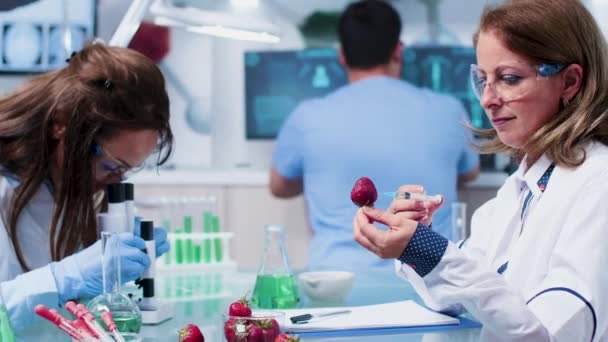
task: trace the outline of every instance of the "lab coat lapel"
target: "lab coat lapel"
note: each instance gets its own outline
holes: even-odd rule
[[[507,180],[504,186],[497,192],[497,206],[494,211],[494,217],[491,221],[495,222],[495,226],[487,228],[493,230],[493,238],[489,242],[488,248],[486,253],[486,257],[490,265],[503,262],[508,260],[503,261],[511,243],[514,230],[519,228],[515,221],[519,221],[519,200],[519,189],[520,185],[516,176],[512,175]]]

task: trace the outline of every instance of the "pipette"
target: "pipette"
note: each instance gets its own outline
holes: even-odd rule
[[[80,330],[73,326],[71,322],[62,317],[57,311],[53,309],[49,309],[45,306],[41,304],[36,306],[34,310],[36,314],[52,323],[67,334],[72,338],[78,341],[87,342],[97,342],[97,339]]]
[[[396,199],[410,199],[420,201],[428,201],[438,203],[442,200],[442,195],[427,195],[422,193],[400,192],[385,192],[384,195]]]
[[[94,332],[101,342],[115,342],[106,332],[104,328],[99,325],[93,316],[86,308],[82,303],[77,305],[72,301],[68,301],[65,305],[66,309],[71,313],[77,318],[84,323],[86,327]]]
[[[117,342],[125,342],[124,338],[122,336],[118,330],[116,325],[113,319],[111,312],[107,311],[107,312],[102,313],[101,318],[104,323],[113,334],[114,337]]]

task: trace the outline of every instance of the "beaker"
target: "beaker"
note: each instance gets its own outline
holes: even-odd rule
[[[457,242],[466,239],[468,235],[467,232],[467,224],[466,207],[466,203],[462,202],[453,202],[451,208],[451,233],[453,242]]]
[[[101,314],[110,310],[118,330],[121,334],[125,333],[139,333],[142,323],[142,316],[137,304],[132,301],[127,295],[121,292],[120,287],[121,283],[120,274],[120,242],[118,233],[102,232],[102,279],[103,293],[94,298],[88,303],[87,308],[101,325],[105,326],[101,319]]]
[[[252,298],[253,305],[258,308],[271,309],[284,309],[293,308],[297,306],[299,302],[299,293],[295,278],[291,272],[289,267],[286,248],[284,227],[281,225],[269,225],[265,227],[265,247],[260,268],[259,269]]]

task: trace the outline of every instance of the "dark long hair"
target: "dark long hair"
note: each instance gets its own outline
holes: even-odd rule
[[[54,192],[55,207],[50,232],[50,247],[52,260],[59,260],[95,242],[97,238],[93,164],[94,156],[91,152],[91,147],[95,142],[110,138],[120,129],[138,130],[149,129],[157,131],[159,135],[157,164],[161,166],[168,158],[172,149],[173,137],[169,122],[169,101],[163,76],[154,62],[138,52],[126,48],[108,47],[101,44],[91,44],[72,56],[67,67],[35,77],[18,90],[0,99],[0,165],[19,178],[20,184],[17,188],[6,218],[2,217],[23,271],[29,270],[17,237],[18,221],[23,210],[46,179],[51,179],[50,168],[56,153],[63,153],[63,164],[59,166],[59,183]],[[54,127],[59,124],[65,125],[64,140],[62,146],[54,135]]]

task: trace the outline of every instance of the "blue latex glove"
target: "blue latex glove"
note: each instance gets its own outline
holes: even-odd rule
[[[168,252],[170,249],[170,244],[167,237],[167,233],[165,229],[160,227],[154,227],[155,252],[156,258],[157,258]],[[143,219],[139,216],[135,216],[135,221],[134,236],[141,236],[140,224]]]
[[[101,294],[103,289],[102,274],[102,248],[101,239],[89,247],[58,262],[51,263],[51,270],[55,278],[61,305],[70,299],[81,298],[91,298]],[[120,233],[112,243],[111,253],[107,253],[111,258],[120,257],[121,282],[124,283],[139,278],[150,265],[150,258],[141,250],[145,248],[145,243],[141,238],[129,233]],[[112,266],[116,264],[110,261],[110,275],[115,274]]]

